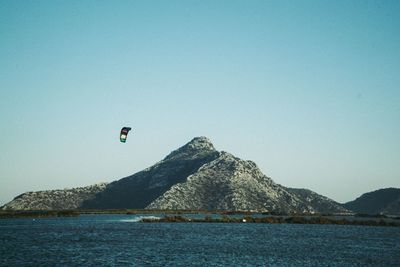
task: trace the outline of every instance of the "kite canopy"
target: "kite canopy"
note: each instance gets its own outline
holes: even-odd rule
[[[126,142],[127,136],[129,132],[132,129],[129,127],[124,127],[121,129],[120,136],[120,141],[124,143]]]

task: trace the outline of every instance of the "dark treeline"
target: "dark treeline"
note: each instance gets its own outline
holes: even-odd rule
[[[156,215],[164,215],[165,217],[159,219],[155,218],[143,218],[141,222],[202,222],[225,223],[266,223],[279,224],[283,223],[302,224],[327,224],[350,225],[392,226],[400,226],[400,217],[390,217],[383,215],[369,215],[359,214],[343,216],[337,216],[330,214],[284,214],[276,212],[229,211],[223,210],[159,210],[137,209],[89,209],[85,210],[65,210],[35,211],[20,211],[0,210],[0,219],[15,218],[34,218],[57,217],[72,217],[79,216],[83,214],[114,214],[137,215],[149,214]],[[186,218],[184,214],[205,214],[204,218]],[[218,215],[217,218],[209,216],[211,215]]]
[[[261,223],[280,224],[284,223],[297,224],[325,224],[348,225],[356,225],[379,226],[400,226],[400,222],[387,221],[383,219],[377,220],[348,220],[343,218],[339,219],[335,219],[322,216],[284,216],[262,217],[257,217],[245,216],[242,218],[234,218],[226,216],[222,216],[221,218],[213,218],[209,216],[205,216],[204,218],[187,218],[180,216],[166,216],[162,218],[145,218],[141,219],[141,222],[167,222],[171,223],[176,222],[185,222],[189,223],[193,222],[212,223]]]
[[[66,216],[78,216],[82,214],[125,214],[129,215],[148,214],[210,214],[233,215],[251,215],[255,214],[272,215],[285,215],[285,214],[274,212],[265,212],[241,211],[212,210],[161,210],[139,209],[78,209],[74,210],[0,210],[0,218],[32,217],[43,217]]]

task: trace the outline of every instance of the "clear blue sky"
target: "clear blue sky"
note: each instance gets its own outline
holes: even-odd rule
[[[20,193],[39,190],[68,188],[113,181],[141,170],[160,160],[170,152],[197,136],[209,136],[217,149],[227,151],[241,158],[255,161],[264,173],[285,186],[308,188],[341,202],[352,200],[362,193],[384,187],[400,187],[400,1],[46,1],[17,1],[5,0],[0,3],[0,204],[7,202]],[[121,126],[131,126],[133,130],[124,145],[118,141],[118,134]]]

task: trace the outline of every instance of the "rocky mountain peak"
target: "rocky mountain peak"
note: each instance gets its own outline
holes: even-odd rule
[[[165,160],[186,159],[191,159],[199,157],[202,157],[207,154],[213,153],[217,152],[216,151],[211,141],[206,137],[202,136],[200,137],[196,137],[186,144],[178,149],[172,152],[166,157],[163,159]]]
[[[196,137],[192,139],[192,140],[182,147],[183,148],[194,150],[202,151],[205,150],[211,151],[215,151],[215,149],[210,139],[204,136],[199,136],[201,137]]]

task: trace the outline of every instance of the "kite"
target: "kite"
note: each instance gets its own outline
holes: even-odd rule
[[[124,127],[121,129],[120,136],[120,141],[124,143],[126,142],[127,136],[129,132],[132,129],[129,127]]]

